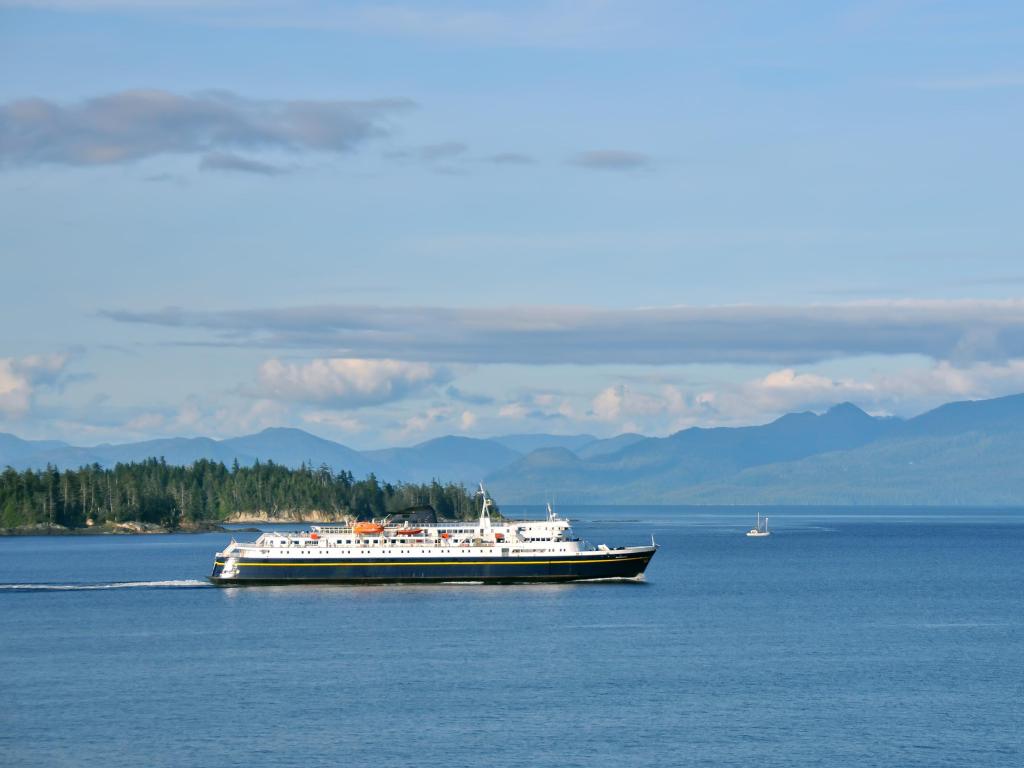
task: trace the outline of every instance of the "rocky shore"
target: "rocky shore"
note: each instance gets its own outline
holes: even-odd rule
[[[336,514],[318,510],[255,510],[236,513],[221,521],[185,522],[175,528],[147,522],[135,521],[110,522],[94,524],[88,520],[86,527],[68,527],[57,524],[43,523],[0,529],[0,536],[83,535],[141,535],[179,533],[198,533],[227,531],[240,532],[238,528],[226,529],[224,524],[306,524],[328,524],[341,521]],[[258,531],[257,528],[240,530]]]
[[[141,535],[179,533],[198,533],[227,531],[220,523],[209,521],[190,523],[174,528],[151,523],[134,521],[107,523],[77,528],[73,528],[55,524],[42,523],[10,528],[0,528],[0,536],[35,536],[58,535]]]
[[[281,523],[294,524],[303,523],[324,524],[339,523],[343,521],[336,513],[317,510],[255,510],[235,513],[226,518],[223,522],[230,524],[263,523]]]

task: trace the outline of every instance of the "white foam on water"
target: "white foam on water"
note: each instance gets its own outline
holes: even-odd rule
[[[0,591],[76,591],[122,589],[143,588],[200,588],[213,586],[207,581],[190,579],[182,580],[142,581],[77,584],[29,583],[11,584],[0,584]]]
[[[633,583],[638,583],[645,582],[645,577],[643,573],[630,577],[601,577],[585,579],[578,579],[571,583],[606,583],[610,582]]]

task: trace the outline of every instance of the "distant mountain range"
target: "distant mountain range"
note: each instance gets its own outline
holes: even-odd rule
[[[511,435],[485,439],[449,436],[406,447],[361,452],[297,429],[276,428],[233,439],[174,438],[126,444],[78,447],[57,441],[30,441],[0,432],[0,467],[37,468],[52,464],[64,469],[95,463],[105,466],[159,456],[174,464],[188,464],[201,458],[246,464],[269,460],[289,466],[326,464],[362,477],[371,472],[387,481],[459,481],[471,486],[483,478],[500,503],[539,503],[551,499],[565,503],[830,504],[895,504],[1018,505],[1024,503],[1024,394],[996,399],[951,403],[910,419],[872,417],[848,402],[820,414],[794,412],[765,425],[735,428],[690,428],[660,439],[629,433],[605,440],[589,435]]]
[[[269,428],[256,434],[221,440],[203,437],[162,439],[131,443],[80,447],[57,441],[30,441],[0,432],[0,467],[10,466],[16,469],[37,468],[53,465],[63,469],[92,464],[107,466],[158,457],[164,458],[168,463],[185,465],[204,458],[230,465],[236,460],[241,464],[250,465],[257,461],[270,461],[292,467],[304,464],[318,466],[325,464],[335,470],[346,469],[361,478],[372,472],[380,479],[391,481],[428,482],[435,478],[444,481],[452,480],[473,486],[495,471],[519,460],[540,446],[550,447],[564,445],[580,448],[591,446],[600,453],[600,445],[608,442],[589,435],[512,435],[488,439],[448,436],[427,441],[414,446],[362,451],[291,428]]]

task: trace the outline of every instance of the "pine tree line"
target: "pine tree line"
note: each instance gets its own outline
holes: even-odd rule
[[[380,482],[373,474],[359,481],[348,471],[333,472],[328,466],[291,468],[269,462],[240,467],[237,460],[230,469],[221,463],[202,459],[189,466],[168,465],[162,458],[104,468],[97,464],[63,472],[54,467],[19,472],[9,467],[0,474],[0,527],[7,528],[40,524],[55,524],[73,528],[85,526],[88,519],[95,524],[131,521],[156,523],[172,528],[200,521],[221,521],[235,513],[266,512],[272,515],[291,515],[300,520],[303,512],[321,511],[336,517],[377,518],[414,505],[431,504],[440,517],[467,519],[477,516],[479,505],[461,484],[417,484]]]

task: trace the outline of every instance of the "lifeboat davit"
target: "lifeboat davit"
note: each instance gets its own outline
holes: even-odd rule
[[[419,534],[423,532],[423,528],[408,528],[404,529],[401,529],[396,532],[399,535],[414,535]]]
[[[383,532],[384,526],[380,524],[371,522],[357,522],[353,527],[354,533],[358,535],[369,534],[379,534]]]

